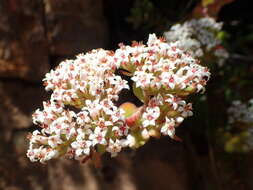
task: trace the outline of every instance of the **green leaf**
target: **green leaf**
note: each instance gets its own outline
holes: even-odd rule
[[[220,31],[217,35],[217,38],[221,40],[227,39],[229,36],[229,34],[228,33],[224,31]]]
[[[133,85],[133,92],[136,97],[141,101],[144,103],[144,95],[143,91],[139,86],[137,89],[135,82]]]
[[[214,3],[214,0],[202,0],[202,5],[205,7],[209,5]]]
[[[106,146],[105,146],[101,144],[97,144],[97,152],[101,154],[105,153],[106,149]]]

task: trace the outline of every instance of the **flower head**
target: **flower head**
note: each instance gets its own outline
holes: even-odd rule
[[[119,49],[114,52],[101,49],[93,50],[85,54],[80,54],[73,60],[68,60],[61,62],[59,66],[46,75],[44,82],[47,90],[51,90],[52,94],[49,102],[43,102],[43,110],[36,110],[33,116],[33,122],[42,128],[35,131],[29,136],[30,144],[27,154],[31,161],[37,161],[44,162],[48,160],[62,156],[65,156],[79,160],[91,158],[96,152],[100,153],[109,152],[112,156],[116,156],[124,147],[136,148],[143,145],[151,136],[168,135],[173,138],[175,133],[175,128],[187,117],[192,115],[191,107],[191,103],[186,103],[184,99],[187,95],[204,90],[210,74],[207,68],[199,65],[199,61],[178,47],[176,43],[167,44],[164,40],[157,38],[155,34],[151,34],[146,45],[141,43],[134,42],[131,46],[120,45]],[[127,71],[133,82],[133,90],[136,96],[143,102],[142,106],[138,108],[130,103],[126,103],[118,108],[115,104],[122,89],[130,89],[128,82],[116,74],[116,69],[123,69]]]

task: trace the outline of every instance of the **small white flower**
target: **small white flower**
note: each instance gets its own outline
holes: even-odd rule
[[[134,147],[136,144],[136,142],[135,137],[130,134],[127,136],[127,140],[126,144],[130,147]]]
[[[107,142],[105,138],[107,131],[108,130],[104,130],[98,127],[96,127],[94,131],[94,133],[90,134],[89,138],[92,142],[92,145],[95,146],[96,144],[100,144],[105,145],[107,144]]]
[[[152,107],[154,108],[148,107],[143,114],[142,118],[143,120],[143,127],[151,126],[155,126],[156,124],[156,122],[155,122],[157,118],[158,118],[160,114],[160,110],[159,107]]]
[[[79,157],[83,155],[89,155],[90,153],[90,148],[92,144],[92,142],[88,140],[82,139],[83,140],[73,141],[75,142],[71,143],[71,146],[74,150],[75,148],[75,153],[77,157]]]
[[[147,129],[143,129],[141,132],[142,137],[145,139],[149,139],[150,138],[149,131]]]
[[[106,150],[111,153],[111,157],[113,157],[117,156],[117,155],[121,150],[122,146],[120,140],[116,139],[114,142],[111,138],[108,145],[108,148],[107,146]]]
[[[157,38],[155,34],[149,34],[149,36],[147,44],[150,45],[154,44],[157,40]]]
[[[163,135],[168,135],[173,138],[175,134],[175,121],[172,117],[172,119],[170,119],[166,117],[166,121],[164,125],[163,125],[161,129],[161,133],[165,134]]]
[[[59,135],[54,135],[49,137],[48,138],[48,145],[52,147],[53,148],[57,147],[59,144],[63,143],[63,142],[60,137]]]

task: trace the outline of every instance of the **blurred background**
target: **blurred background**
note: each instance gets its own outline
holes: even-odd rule
[[[248,118],[253,118],[253,108],[248,102],[253,96],[253,12],[248,0],[126,0],[122,1],[108,0],[0,0],[0,175],[0,189],[7,190],[135,190],[246,190],[253,189],[253,119],[234,123],[229,120],[231,116],[231,106],[235,100],[239,100],[242,106],[234,110],[244,109],[247,114]],[[28,143],[26,138],[27,134],[37,128],[31,121],[31,114],[38,108],[42,108],[42,101],[48,99],[50,92],[45,92],[42,82],[44,75],[66,58],[73,58],[76,54],[88,51],[95,48],[116,49],[121,41],[128,44],[133,40],[146,42],[149,33],[155,33],[161,35],[176,23],[185,21],[192,18],[201,17],[207,14],[212,16],[223,23],[224,38],[222,43],[229,53],[229,57],[221,68],[208,62],[212,75],[205,94],[192,97],[194,112],[194,116],[186,120],[177,130],[177,134],[184,142],[176,142],[167,137],[152,139],[144,146],[136,150],[125,150],[116,157],[111,159],[109,155],[103,155],[101,168],[96,168],[90,163],[83,164],[73,160],[54,160],[45,164],[31,163],[26,156],[26,152]],[[130,93],[128,97],[135,101],[135,97]]]

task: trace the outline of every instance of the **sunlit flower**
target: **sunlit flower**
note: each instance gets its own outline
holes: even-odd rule
[[[199,65],[199,61],[183,50],[177,47],[177,43],[168,44],[162,39],[157,38],[155,34],[151,34],[146,45],[141,43],[135,42],[130,46],[121,44],[119,48],[114,52],[101,49],[93,50],[85,54],[78,55],[76,59],[63,61],[56,69],[50,71],[46,76],[44,80],[46,90],[51,90],[52,94],[49,101],[43,103],[43,110],[37,109],[33,115],[33,122],[42,129],[36,130],[28,136],[30,142],[27,154],[31,161],[39,161],[43,163],[51,159],[63,156],[80,160],[92,158],[96,152],[100,153],[109,152],[112,156],[116,156],[124,147],[136,148],[145,144],[148,139],[152,136],[168,135],[173,139],[175,132],[175,128],[186,118],[192,115],[192,110],[191,103],[186,103],[185,98],[190,94],[204,90],[210,74],[207,68]],[[122,89],[130,89],[128,82],[120,76],[116,74],[117,69],[122,69],[126,71],[133,81],[133,90],[135,94],[144,104],[138,108],[134,105],[128,114],[124,106],[116,107]]]
[[[175,134],[175,126],[176,124],[174,119],[170,119],[166,117],[166,119],[165,123],[161,128],[161,133],[165,134],[163,135],[168,135],[173,138]]]

